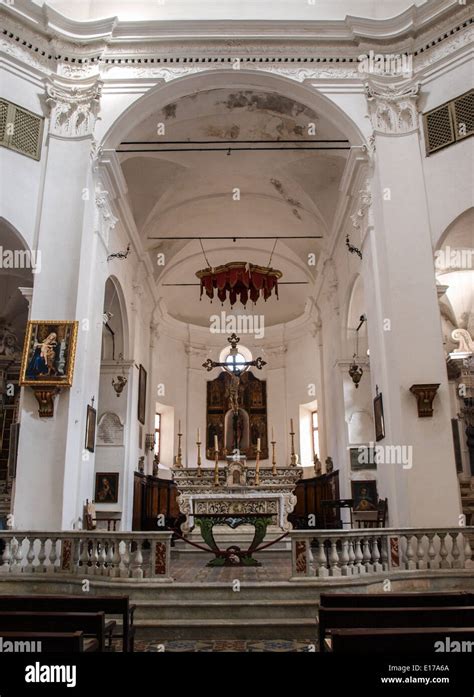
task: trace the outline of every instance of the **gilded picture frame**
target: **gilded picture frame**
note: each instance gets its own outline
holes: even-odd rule
[[[78,320],[29,320],[27,324],[19,381],[21,386],[72,387],[78,330]]]

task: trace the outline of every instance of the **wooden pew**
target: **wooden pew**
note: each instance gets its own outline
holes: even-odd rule
[[[319,639],[320,651],[324,653],[326,633],[335,629],[388,628],[404,628],[453,627],[464,628],[474,626],[474,606],[450,606],[446,607],[373,607],[369,608],[339,607],[319,607]]]
[[[394,593],[390,592],[373,594],[341,593],[323,593],[320,597],[320,607],[429,607],[474,605],[474,593],[466,591],[449,591],[447,592],[432,592],[424,593],[414,592]]]
[[[105,639],[106,633],[110,635],[111,631],[115,625],[115,621],[109,621],[106,632],[105,612],[89,613],[55,612],[9,612],[1,611],[0,616],[0,636],[2,631],[25,632],[72,632],[81,631],[86,635],[95,637],[99,644],[99,651],[105,651]]]
[[[69,633],[59,632],[40,632],[22,631],[16,632],[2,631],[1,637],[2,641],[2,653],[7,653],[5,646],[5,642],[41,642],[41,653],[58,653],[89,652],[99,651],[99,643],[97,639],[93,638],[86,638],[83,632],[78,631]]]
[[[124,652],[133,651],[135,629],[133,625],[133,616],[136,606],[129,603],[129,596],[95,596],[85,595],[81,596],[67,595],[16,595],[4,596],[0,595],[0,612],[6,611],[59,612],[103,612],[107,615],[120,616],[122,621],[122,630],[119,634],[114,633],[113,637],[122,639]],[[110,627],[106,621],[106,633]]]
[[[331,631],[331,649],[333,653],[348,653],[357,655],[378,653],[413,654],[428,653],[440,658],[445,655],[443,651],[439,651],[435,645],[439,640],[446,648],[446,643],[449,637],[450,647],[450,652],[458,652],[452,642],[459,642],[461,648],[464,641],[464,651],[474,650],[474,626],[464,628],[452,627],[407,628],[335,629]]]

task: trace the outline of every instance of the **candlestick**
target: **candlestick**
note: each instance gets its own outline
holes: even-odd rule
[[[201,462],[201,445],[199,429],[198,430],[198,440],[196,441],[197,449],[197,461],[198,477],[202,477]]]
[[[256,474],[255,483],[257,487],[260,483],[260,453],[259,444],[257,445],[256,464]]]
[[[275,475],[277,474],[276,465],[275,449],[276,441],[272,439],[271,443],[272,447],[272,474]],[[274,438],[273,434],[272,433],[272,438]]]
[[[198,426],[197,433],[197,441],[200,442],[201,442],[200,433],[200,429]]]
[[[181,440],[182,434],[181,432],[180,423],[179,421],[178,438],[178,451],[176,459],[176,464],[177,468],[182,466],[182,461]]]
[[[275,441],[274,433],[274,429],[272,425],[271,436],[271,442]]]
[[[260,452],[261,450],[261,441],[260,437],[258,438],[257,439],[257,452]]]
[[[215,444],[217,444],[217,446],[215,449],[215,459],[214,480],[214,484],[215,486],[219,486],[219,465],[218,467],[219,459],[219,454],[217,436],[215,436]]]
[[[217,435],[214,435],[214,450],[217,451],[219,450],[218,437]]]
[[[178,433],[181,432],[181,420],[179,420],[178,425]]]
[[[291,440],[291,450],[290,465],[292,466],[296,466],[297,462],[296,461],[296,457],[294,445],[294,438],[295,434],[293,426],[293,419],[290,420],[291,428],[290,434]]]

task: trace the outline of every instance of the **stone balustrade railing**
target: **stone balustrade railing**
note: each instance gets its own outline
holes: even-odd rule
[[[406,528],[402,529],[384,528],[340,530],[334,531],[314,530],[294,531],[290,532],[292,549],[292,580],[297,580],[316,577],[329,579],[341,577],[357,577],[380,574],[389,574],[404,571],[429,570],[444,570],[474,569],[471,546],[469,538],[474,539],[474,527],[430,529]]]
[[[11,530],[13,531],[0,531],[0,544],[3,548],[0,558],[0,574],[36,575],[41,574],[60,574],[84,577],[91,576],[114,579],[157,580],[170,581],[170,552],[171,532],[111,532],[93,531],[47,532]]]

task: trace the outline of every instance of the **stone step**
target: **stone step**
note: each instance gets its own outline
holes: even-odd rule
[[[292,599],[280,600],[257,600],[253,599],[243,600],[236,598],[238,594],[234,593],[228,600],[163,600],[158,602],[152,601],[136,601],[135,620],[170,619],[201,619],[205,624],[208,618],[215,619],[263,619],[267,618],[280,619],[314,618],[317,614],[318,604],[316,600],[296,600]]]
[[[141,640],[151,639],[155,641],[200,639],[204,640],[227,639],[247,640],[260,639],[283,639],[316,640],[317,623],[315,618],[279,619],[272,618],[268,619],[243,618],[241,619],[215,619],[201,620],[179,619],[167,620],[159,619],[145,620],[141,619],[136,621],[136,639]]]

